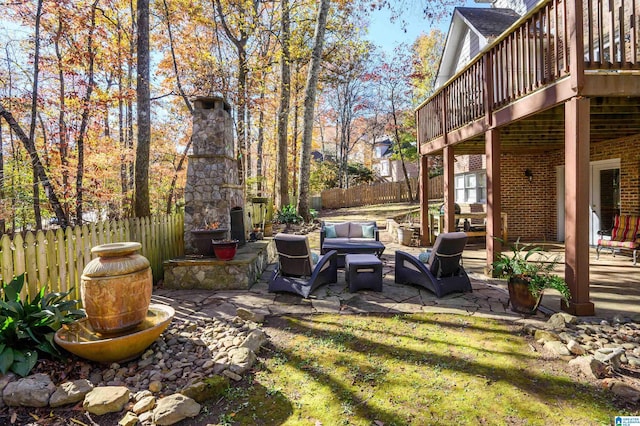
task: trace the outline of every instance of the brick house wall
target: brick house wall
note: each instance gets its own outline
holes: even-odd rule
[[[507,214],[508,224],[509,240],[514,241],[519,237],[524,241],[556,241],[558,232],[557,221],[557,176],[556,167],[564,164],[564,150],[558,150],[539,154],[502,154],[501,159],[501,178],[502,210]],[[594,143],[590,147],[590,161],[598,161],[619,158],[621,163],[621,214],[640,214],[640,134],[632,138]],[[456,160],[456,173],[486,168],[484,156],[458,156]],[[486,211],[486,205],[482,204],[462,205],[463,212],[474,211]],[[525,169],[530,169],[533,174],[532,183],[525,175]]]
[[[556,167],[564,164],[564,151],[560,150],[542,154],[530,155],[502,155],[501,174],[502,208],[508,215],[509,240],[515,240],[519,235],[523,241],[557,240],[557,184]],[[620,158],[621,214],[640,214],[640,134],[632,138],[594,143],[590,147],[590,161],[597,161]],[[531,185],[523,174],[526,167],[533,171],[533,180]]]
[[[506,154],[501,156],[501,179],[502,211],[507,214],[509,240],[515,241],[518,237],[523,241],[548,241],[557,239],[557,221],[556,168],[558,155],[554,153],[546,153],[542,154]],[[531,183],[525,173],[528,168],[533,175]]]
[[[640,214],[640,135],[636,135],[635,137],[624,140],[618,140],[603,142],[591,145],[590,154],[590,161],[596,161],[616,158],[620,158],[620,170],[621,214]]]

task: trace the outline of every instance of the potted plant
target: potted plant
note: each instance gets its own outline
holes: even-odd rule
[[[493,264],[493,269],[499,277],[506,278],[509,292],[509,301],[513,310],[520,313],[531,314],[535,313],[542,298],[545,289],[550,288],[558,291],[566,304],[570,296],[569,288],[565,280],[552,272],[558,262],[557,258],[549,259],[543,255],[541,247],[530,245],[521,245],[519,239],[511,248],[511,252],[507,254],[501,253]]]
[[[228,228],[220,228],[220,222],[216,221],[212,222],[207,222],[206,220],[202,227],[191,230],[193,245],[199,254],[206,257],[214,257],[214,252],[212,242],[214,240],[221,240],[227,238]]]
[[[213,250],[217,259],[226,261],[227,260],[232,260],[236,253],[238,244],[238,240],[228,240],[225,239],[221,240],[213,240],[212,242]]]

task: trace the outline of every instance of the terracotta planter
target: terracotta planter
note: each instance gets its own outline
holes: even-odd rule
[[[212,243],[213,240],[222,240],[228,237],[228,228],[218,228],[220,229],[204,230],[191,230],[192,238],[192,242],[198,253],[199,254],[205,257],[214,257],[214,253]]]
[[[145,319],[149,307],[152,291],[153,281],[149,260],[136,252],[141,249],[141,244],[136,242],[106,244],[93,247],[91,251],[98,256],[85,266],[81,279],[81,297],[83,305],[92,328],[98,333],[107,334],[118,333],[135,327]]]
[[[227,240],[225,241],[213,241],[213,249],[215,253],[215,257],[221,260],[232,260],[237,252],[238,240]]]
[[[542,299],[542,292],[537,298],[533,296],[529,290],[527,281],[518,277],[513,277],[508,280],[509,301],[512,310],[519,313],[528,314],[535,314]]]

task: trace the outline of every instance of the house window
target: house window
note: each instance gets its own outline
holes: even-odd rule
[[[380,161],[380,176],[387,177],[385,176],[390,176],[390,171],[389,162],[390,161],[385,159]]]
[[[486,171],[477,171],[479,172],[474,172],[459,174],[454,177],[455,183],[455,201],[459,203],[486,203]]]

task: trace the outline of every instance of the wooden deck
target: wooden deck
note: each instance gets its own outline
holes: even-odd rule
[[[444,147],[456,145],[456,154],[483,154],[485,150],[485,132],[500,127],[502,152],[537,152],[564,148],[565,118],[563,104],[572,97],[583,96],[591,98],[591,143],[640,133],[640,67],[639,32],[640,3],[633,0],[612,0],[608,2],[593,0],[547,0],[523,17],[508,31],[488,46],[465,68],[460,71],[417,109],[418,137],[421,154],[441,154]]]

